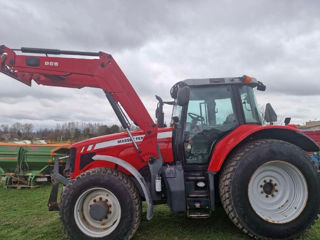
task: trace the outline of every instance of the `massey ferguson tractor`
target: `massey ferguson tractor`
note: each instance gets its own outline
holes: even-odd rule
[[[238,228],[251,237],[259,239],[292,239],[300,236],[315,223],[320,208],[320,186],[317,168],[307,153],[319,151],[319,146],[311,139],[298,130],[294,125],[278,126],[272,124],[277,120],[271,106],[267,107],[265,120],[271,124],[263,125],[255,100],[254,89],[262,91],[266,88],[264,84],[249,76],[226,78],[188,79],[175,84],[170,91],[173,100],[165,102],[160,97],[156,113],[157,122],[153,121],[134,89],[111,55],[103,52],[85,52],[32,48],[11,49],[1,45],[0,50],[0,66],[1,72],[29,86],[33,81],[41,85],[75,88],[92,87],[102,89],[119,120],[125,132],[98,137],[72,144],[65,169],[59,170],[57,158],[53,175],[54,181],[48,204],[50,210],[59,210],[62,224],[69,239],[131,239],[140,225],[142,210],[142,201],[146,202],[146,217],[149,221],[153,216],[153,205],[166,203],[173,212],[185,212],[188,218],[206,218],[213,215],[217,204],[221,203],[230,219]],[[171,123],[168,128],[164,123],[163,104],[173,105]],[[141,130],[131,131],[128,117]],[[59,203],[58,193],[59,183],[64,185]],[[74,54],[79,58],[71,58]]]

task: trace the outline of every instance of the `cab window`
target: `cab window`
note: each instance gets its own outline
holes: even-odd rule
[[[214,86],[210,87],[206,86],[201,88],[191,88],[190,95],[190,100],[188,106],[185,130],[185,149],[186,163],[192,164],[193,163],[199,164],[203,163],[204,164],[208,162],[212,146],[218,139],[222,135],[239,125],[235,113],[232,99],[231,86]]]
[[[258,111],[255,96],[252,87],[244,85],[240,89],[240,93],[242,106],[246,123],[256,123],[261,124],[261,117]]]

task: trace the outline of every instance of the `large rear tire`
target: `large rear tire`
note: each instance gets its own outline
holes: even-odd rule
[[[222,170],[219,181],[219,185],[220,197],[224,208],[228,216],[237,227],[245,233],[252,237],[260,239],[292,239],[298,237],[314,224],[319,212],[320,202],[320,189],[319,178],[316,167],[308,155],[300,148],[292,144],[278,140],[269,139],[267,140],[257,140],[249,143],[241,147],[229,157]]]
[[[130,239],[137,230],[141,220],[141,202],[139,194],[135,186],[129,178],[124,174],[114,169],[101,168],[97,168],[85,172],[75,179],[70,185],[66,186],[62,193],[60,211],[60,218],[65,232],[69,239],[75,240],[84,239],[98,239],[102,240],[117,239]]]

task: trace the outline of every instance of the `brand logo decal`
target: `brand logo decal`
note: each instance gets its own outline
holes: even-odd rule
[[[125,139],[121,139],[117,140],[117,142],[118,144],[123,143],[125,143],[132,142],[131,138],[123,138]],[[142,141],[144,137],[145,136],[136,136],[138,137],[133,137],[135,141]]]
[[[44,65],[47,66],[51,66],[58,67],[59,66],[59,62],[45,61]]]

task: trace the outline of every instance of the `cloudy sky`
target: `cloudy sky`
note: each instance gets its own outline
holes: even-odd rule
[[[1,0],[0,20],[1,43],[13,48],[26,47],[38,47],[88,51],[104,51],[112,54],[142,99],[153,117],[156,105],[155,94],[169,100],[169,89],[175,82],[188,78],[221,77],[241,76],[245,74],[256,77],[267,85],[267,92],[257,92],[258,103],[262,106],[270,101],[281,119],[291,115],[293,123],[303,123],[308,120],[320,120],[319,106],[320,102],[320,1],[269,0],[215,1],[152,0],[138,1],[106,0],[102,1],[68,0],[43,1],[39,0]],[[109,124],[117,123],[116,118],[101,90],[85,88],[80,90],[48,87],[35,85],[31,88],[1,74],[0,79],[0,123],[27,122],[39,127],[54,126],[58,123],[70,121],[101,122]]]

